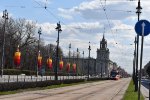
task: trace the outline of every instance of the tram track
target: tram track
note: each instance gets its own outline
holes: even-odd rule
[[[86,83],[90,85],[84,87],[73,89],[68,90],[60,92],[54,94],[50,94],[46,96],[42,96],[37,98],[29,99],[32,100],[36,100],[42,98],[46,98],[50,96],[56,96],[62,94],[68,93],[69,92],[73,92],[79,90],[80,90],[91,87],[98,85],[100,85],[105,84],[110,82],[102,82],[102,83],[91,85],[91,83]],[[73,99],[72,98],[72,100],[73,100]]]
[[[87,98],[89,98],[95,94],[96,93],[102,91],[106,89],[108,89],[115,85],[116,83],[110,84],[112,83],[108,84],[108,85],[97,90],[92,91],[89,93],[81,95],[70,100],[87,100]],[[117,83],[118,84],[122,82],[121,81]]]
[[[42,98],[45,98],[50,96],[54,96],[67,93],[68,92],[73,92],[74,91],[83,89],[98,85],[104,84],[109,82],[109,79],[107,82],[105,81],[106,82],[102,81],[99,83],[92,85],[91,84],[93,83],[89,83],[81,84],[86,86],[84,86],[79,88],[71,89],[63,91],[56,93],[39,93],[39,91],[37,92],[33,91],[29,91],[31,92],[30,93],[34,92],[32,93],[34,94],[42,95],[40,97],[36,97],[31,99],[23,99],[26,100],[34,100]],[[10,99],[17,96],[16,95],[16,94],[12,95],[11,94],[11,98],[9,95],[5,97],[1,97],[0,95],[0,99]],[[27,95],[29,94],[25,92],[23,93],[19,93],[19,96],[22,96]],[[44,91],[49,90],[47,89],[45,90],[40,90],[40,91]],[[52,89],[55,90],[60,88],[55,88],[57,89]],[[89,84],[87,85],[84,84]],[[64,88],[66,87],[61,87]]]
[[[0,100],[34,100],[59,100],[57,99],[66,100],[121,100],[116,98],[120,97],[120,91],[122,94],[122,88],[124,88],[125,84],[128,84],[130,79],[122,79],[120,80],[116,80],[118,81],[112,80],[103,81],[88,83],[84,84],[80,84],[71,86],[64,87],[51,89],[42,90],[34,91],[25,92],[12,95],[4,96],[0,96]]]

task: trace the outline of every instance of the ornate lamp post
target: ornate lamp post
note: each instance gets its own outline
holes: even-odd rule
[[[37,54],[39,57],[40,49],[40,35],[42,34],[41,31],[42,31],[41,28],[41,26],[38,30],[39,37],[38,44],[38,50]],[[38,56],[37,58],[37,64],[36,75],[38,78],[38,69],[39,71],[38,66],[39,68],[38,61]]]
[[[137,42],[136,46],[137,44],[136,52],[135,50],[136,54],[136,67],[135,80],[135,91],[138,91],[138,54],[139,50],[138,52],[139,48],[139,36],[138,34],[136,39],[137,39],[136,43]],[[142,7],[141,8],[140,1],[141,0],[138,0],[138,7],[136,8],[137,10],[136,14],[138,15],[138,22],[140,20],[140,16]]]
[[[141,90],[140,92],[141,83],[141,65],[140,68],[140,74],[139,72],[140,75],[138,75],[138,56],[139,42],[139,35],[137,35],[137,46],[136,59],[136,75],[135,80],[136,80],[135,84],[136,82],[135,87],[135,91],[139,90],[138,91],[138,100],[140,100],[140,94]],[[140,4],[140,0],[138,0],[138,5],[136,9],[137,9],[136,15],[137,13],[138,17],[138,22],[140,19],[140,14],[142,13],[141,10],[142,8]],[[139,79],[139,86],[138,83],[138,77]],[[142,45],[141,44],[141,46],[142,46]],[[142,55],[142,54],[141,53],[141,55]]]
[[[69,59],[67,64],[67,68],[68,76],[69,77],[70,65],[71,64],[70,59],[70,55],[71,43],[69,45]]]
[[[83,54],[82,66],[82,75],[84,75],[84,70],[83,72],[84,68],[84,50],[82,54]]]
[[[89,46],[88,51],[89,49],[89,53],[88,66],[88,81],[89,79],[89,68],[90,64],[89,66],[90,62],[90,52],[91,48],[90,43],[89,41]]]
[[[76,69],[76,77],[78,74],[78,67],[77,69],[78,65],[78,59],[79,49],[77,47],[77,58]]]
[[[3,10],[3,16],[2,17],[4,20],[3,33],[2,44],[3,42],[2,47],[2,51],[1,64],[1,78],[3,75],[3,71],[4,63],[5,49],[5,33],[6,23],[8,19],[8,13],[6,9],[4,12]]]
[[[62,30],[61,29],[60,21],[58,24],[57,22],[57,27],[55,28],[58,32],[58,37],[56,42],[57,42],[56,57],[56,61],[55,72],[55,80],[59,80],[58,79],[57,69],[59,65],[58,64],[59,60],[58,62],[59,58],[58,60],[58,54],[59,42],[59,34]]]

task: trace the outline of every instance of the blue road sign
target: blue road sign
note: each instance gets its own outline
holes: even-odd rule
[[[150,32],[150,22],[146,20],[141,20],[137,22],[135,26],[135,30],[138,35],[142,36],[142,24],[144,23],[145,24],[144,29],[144,36],[147,36]]]

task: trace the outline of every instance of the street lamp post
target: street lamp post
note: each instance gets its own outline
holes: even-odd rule
[[[59,34],[62,30],[61,29],[60,21],[58,24],[57,22],[57,27],[55,28],[58,32],[58,37],[56,42],[57,42],[56,57],[56,61],[55,70],[55,80],[58,80],[58,76],[57,71],[59,59],[57,58],[59,58],[58,55],[59,43]]]
[[[134,85],[137,86],[135,84],[137,83],[135,81],[137,80],[135,80],[137,76],[136,75],[136,69],[135,71],[136,67],[136,36],[135,38],[135,42],[134,40],[135,48],[134,53],[133,66],[133,77]],[[135,88],[136,88],[137,87],[135,87]]]
[[[137,35],[137,41],[135,42],[137,42],[136,55],[136,70],[135,83],[135,91],[139,90],[138,89],[138,54],[139,50],[138,52],[139,48],[139,35]],[[136,8],[137,10],[136,14],[138,15],[138,22],[140,20],[140,16],[142,7],[141,8],[140,1],[141,0],[138,0],[138,7]]]
[[[37,53],[38,56],[40,52],[40,36],[42,33],[41,33],[42,30],[41,30],[41,27],[38,29],[38,34],[39,34],[39,40],[38,40],[38,52]],[[37,74],[36,76],[38,77],[38,71],[39,69],[38,69],[38,63],[37,64],[36,74]],[[37,59],[38,59],[38,58]],[[38,60],[37,60],[38,61]]]
[[[89,68],[90,64],[89,66],[90,62],[90,52],[91,48],[90,43],[89,41],[89,46],[88,51],[89,49],[89,53],[88,66],[88,81],[89,79]]]
[[[139,35],[137,35],[137,51],[136,51],[136,77],[135,77],[136,82],[135,83],[137,83],[135,84],[135,91],[137,91],[138,90],[138,100],[140,100],[140,85],[141,85],[141,79],[138,76],[141,76],[141,73],[139,73],[140,75],[138,75],[138,49],[139,49]],[[137,9],[137,12],[136,13],[138,15],[138,22],[140,20],[141,9],[142,9],[141,5],[140,5],[140,0],[138,0],[138,7],[136,9]],[[139,78],[139,85],[138,85],[138,78]],[[141,72],[141,69],[140,72]],[[138,87],[139,86],[139,87]]]
[[[84,74],[84,70],[83,72],[84,68],[84,50],[82,54],[83,54],[82,66],[82,76]]]
[[[71,53],[70,55],[71,44],[70,42],[69,47],[69,64],[71,64],[70,59]],[[69,78],[69,70],[68,72],[68,80]]]
[[[77,69],[78,65],[78,57],[79,49],[77,47],[77,59],[76,70],[76,77],[78,74],[78,67]]]
[[[71,43],[69,45],[69,64],[70,62],[70,55]]]
[[[4,18],[4,24],[3,29],[3,33],[2,44],[3,42],[2,46],[2,50],[1,63],[1,78],[3,75],[3,71],[4,63],[5,49],[5,33],[6,23],[8,19],[8,13],[6,9],[4,12],[3,10],[3,14],[2,18]]]
[[[101,79],[103,77],[103,73],[102,64],[101,62]]]

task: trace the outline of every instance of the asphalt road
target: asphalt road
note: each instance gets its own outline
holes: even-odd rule
[[[111,80],[95,82],[83,84],[71,86],[58,88],[52,89],[43,90],[33,91],[19,93],[15,94],[0,96],[0,100],[121,100],[121,97],[122,99],[124,93],[127,88],[130,81],[130,78],[125,78],[127,79],[122,79],[115,81],[117,80]]]
[[[143,95],[145,98],[145,100],[149,100],[149,86],[150,80],[146,79],[142,79],[141,82],[142,86],[141,87],[141,91]]]

